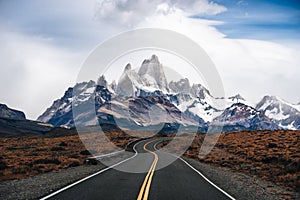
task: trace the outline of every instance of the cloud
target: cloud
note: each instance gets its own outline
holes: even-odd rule
[[[66,88],[74,84],[76,75],[77,75],[83,55],[85,55],[70,52],[65,49],[61,49],[56,47],[51,44],[51,39],[36,37],[31,37],[10,32],[0,31],[0,41],[1,45],[0,50],[1,57],[0,64],[0,75],[1,85],[0,83],[1,103],[7,103],[11,107],[23,110],[30,119],[34,119],[44,111],[47,107],[51,105],[54,99],[62,95]]]
[[[267,41],[248,39],[232,39],[228,38],[213,26],[221,22],[210,21],[185,17],[181,12],[175,12],[167,16],[155,15],[138,24],[138,27],[151,27],[162,28],[176,31],[185,35],[199,44],[209,55],[215,64],[223,80],[225,91],[228,96],[238,93],[242,93],[249,101],[256,102],[265,94],[271,94],[280,96],[294,102],[299,102],[299,96],[295,92],[300,84],[299,75],[300,77],[300,60],[298,56],[300,52],[299,46],[289,47],[285,45]]]
[[[194,15],[214,15],[218,14],[227,10],[227,8],[221,5],[211,2],[207,0],[141,0],[137,1],[133,0],[103,0],[98,3],[96,11],[96,18],[102,22],[110,23],[114,23],[114,25],[122,25],[128,27],[134,27],[138,23],[154,15],[159,14],[168,15],[180,10],[187,16]]]
[[[241,0],[236,3],[236,4],[240,6],[245,6],[249,5],[248,2],[244,1],[245,0]]]

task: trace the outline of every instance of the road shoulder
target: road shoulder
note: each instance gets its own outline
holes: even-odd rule
[[[258,177],[251,177],[245,174],[238,172],[236,172],[228,168],[220,167],[213,166],[205,163],[202,163],[196,160],[184,157],[185,162],[186,161],[205,176],[211,181],[218,186],[230,194],[237,199],[241,200],[258,199],[272,200],[287,199],[295,199],[299,198],[299,194],[294,193],[284,188],[278,186],[271,182],[262,180]]]
[[[65,169],[60,170],[57,172],[51,172],[34,176],[32,176],[22,179],[11,180],[5,181],[0,183],[0,199],[36,199],[47,194],[55,191],[65,186],[105,168],[105,166],[101,164],[96,165],[86,165]]]

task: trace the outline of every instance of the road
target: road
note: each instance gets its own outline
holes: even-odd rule
[[[117,164],[115,168],[108,168],[97,173],[98,174],[62,189],[43,198],[44,199],[84,199],[111,200],[115,199],[130,200],[152,200],[156,199],[167,200],[171,200],[204,199],[214,200],[221,199],[234,199],[230,195],[216,186],[204,177],[196,170],[182,159],[174,159],[174,156],[155,149],[155,145],[159,142],[160,139],[148,139],[131,144],[135,155]],[[167,160],[175,160],[169,166],[162,167]],[[117,170],[117,168],[130,169],[133,173]]]

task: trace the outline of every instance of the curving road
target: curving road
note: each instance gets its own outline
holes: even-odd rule
[[[207,199],[211,200],[220,199],[234,199],[231,196],[216,186],[207,179],[199,172],[181,158],[175,160],[174,156],[155,149],[155,145],[163,139],[149,139],[133,143],[131,146],[134,155],[114,165],[113,168],[107,168],[93,175],[66,187],[47,196],[41,199],[84,199],[111,200],[115,199],[130,200],[150,200],[159,199],[163,200],[198,199]],[[127,169],[136,173],[131,173],[118,170],[118,168]],[[176,160],[169,165],[162,168],[166,162]]]

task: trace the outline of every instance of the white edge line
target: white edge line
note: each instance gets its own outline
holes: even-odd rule
[[[180,157],[177,157],[192,169],[196,172],[204,179],[209,183],[212,185],[228,197],[233,200],[235,200],[235,198],[230,195],[226,192],[211,181],[200,172],[191,165],[186,161]]]
[[[89,157],[86,159],[92,159],[93,158],[98,159],[104,157],[110,156],[113,155],[118,154],[125,151],[126,150],[121,150],[119,151],[118,151],[110,153],[97,156]]]
[[[135,155],[120,162],[108,167],[101,170],[93,174],[88,176],[73,183],[58,190],[40,199],[41,200],[45,200],[56,195],[57,194],[74,186],[80,183],[97,175],[104,172],[129,160],[132,159],[137,156],[138,153],[137,152],[135,146],[136,148],[136,145],[143,141],[144,140],[137,142],[133,147],[134,152],[135,150]]]
[[[122,150],[110,153],[97,156],[88,157],[87,159],[93,159],[93,158],[97,159],[105,157],[112,155],[118,154],[124,152],[125,151],[124,149]],[[125,149],[127,148],[127,146],[136,141],[141,139],[140,137],[139,139],[133,140],[126,144],[126,145]]]
[[[193,170],[197,173],[205,180],[213,186],[224,194],[228,197],[233,200],[237,200],[235,198],[230,195],[226,192],[211,181],[200,172],[196,169],[190,164],[182,158],[174,155],[170,153],[166,152],[165,153],[172,155],[174,157],[178,158]],[[157,151],[161,151],[157,149],[156,146],[159,142],[154,145],[154,149]]]

